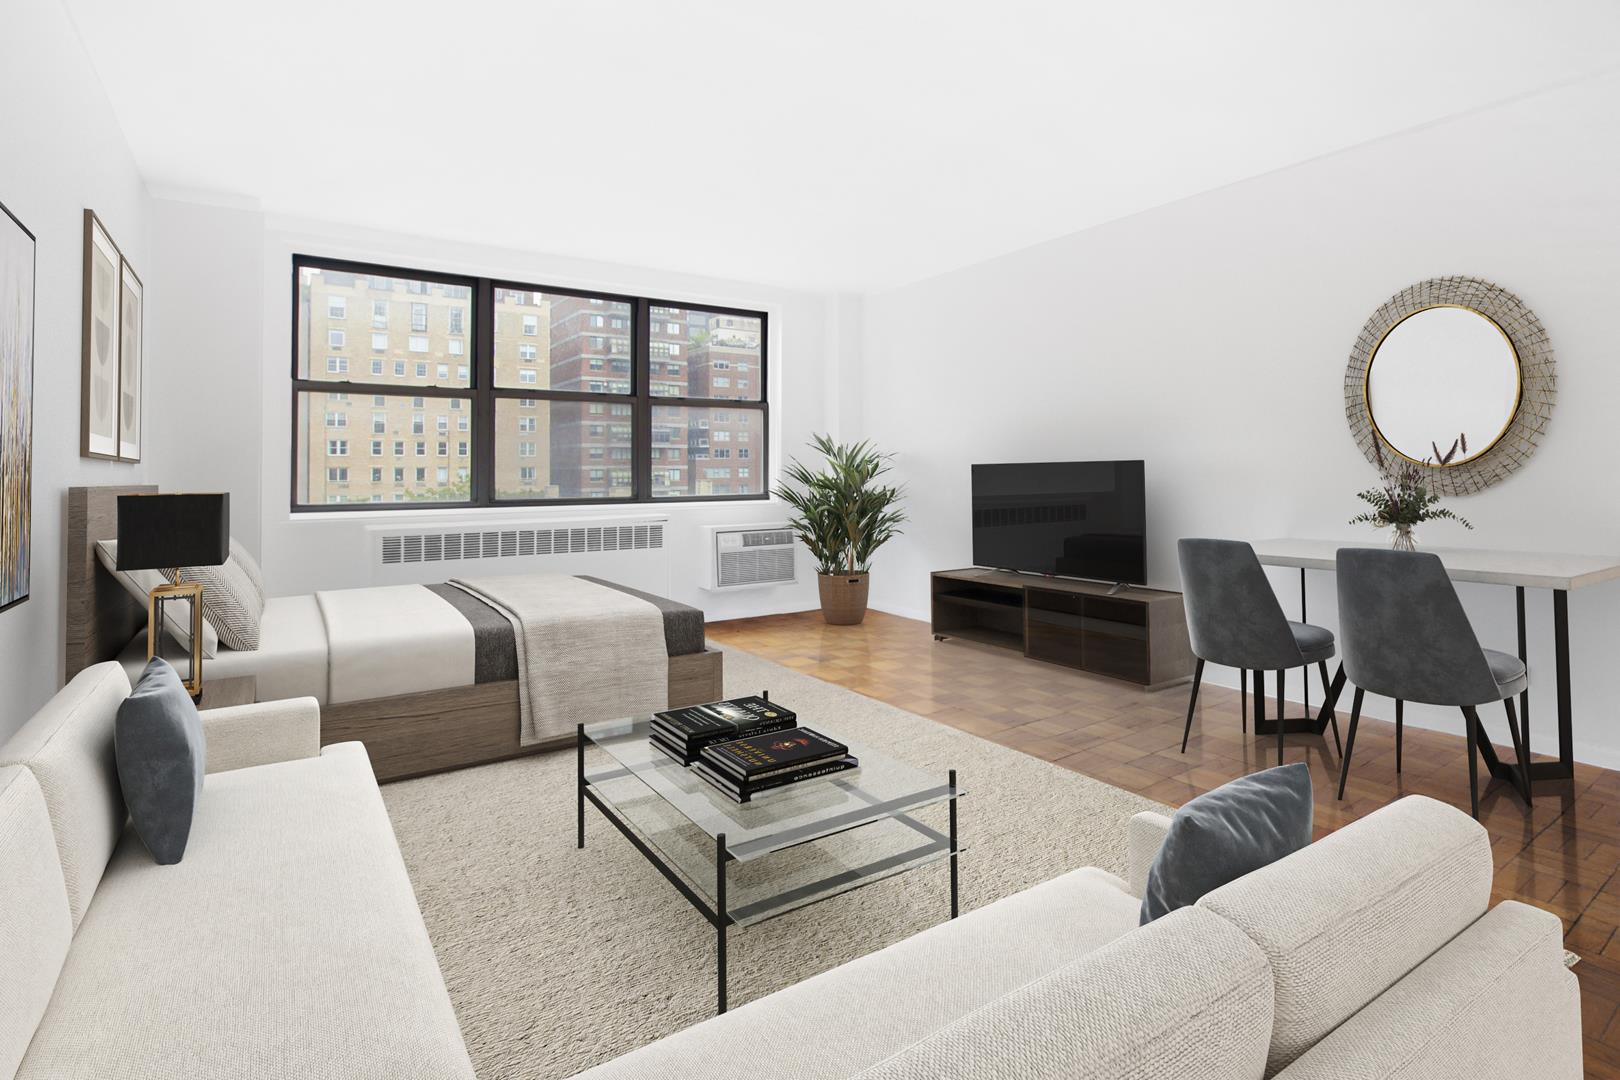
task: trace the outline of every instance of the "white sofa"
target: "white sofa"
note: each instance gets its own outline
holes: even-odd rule
[[[112,748],[114,717],[131,686],[118,663],[105,663],[83,670],[0,750],[0,1078],[172,1080],[232,1077],[368,1080],[472,1078],[473,1071],[365,750],[359,743],[319,747],[319,713],[312,698],[204,712],[209,770],[183,861],[159,867],[126,823]]]
[[[1139,896],[1169,820],[1154,813],[1130,821],[1130,881],[1092,868],[1074,871],[663,1039],[583,1074],[589,1080],[686,1080],[707,1075],[886,1080],[1083,1078],[1101,1080],[1476,1080],[1480,1077],[1580,1080],[1582,1059],[1578,985],[1562,961],[1562,922],[1551,913],[1509,901],[1488,910],[1493,864],[1487,833],[1467,815],[1434,800],[1409,796],[1205,897],[1197,904],[1138,929]]]

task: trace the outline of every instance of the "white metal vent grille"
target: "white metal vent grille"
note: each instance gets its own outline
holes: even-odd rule
[[[532,527],[494,529],[393,533],[383,535],[378,546],[380,564],[386,566],[428,563],[664,549],[664,527],[661,522],[629,525]]]
[[[745,529],[716,529],[715,537],[713,586],[719,588],[791,583],[796,580],[794,538],[792,532],[783,526]]]

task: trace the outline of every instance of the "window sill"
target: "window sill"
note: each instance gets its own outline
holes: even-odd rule
[[[599,518],[669,519],[692,513],[711,513],[725,508],[745,515],[756,508],[765,513],[786,513],[785,504],[774,496],[761,499],[697,499],[672,502],[626,502],[598,505],[575,503],[559,506],[528,505],[511,507],[480,507],[476,506],[377,511],[334,511],[288,512],[287,521],[298,524],[333,522],[369,522],[376,525],[393,524],[403,521],[443,521],[455,518],[486,521],[551,519],[560,521]]]

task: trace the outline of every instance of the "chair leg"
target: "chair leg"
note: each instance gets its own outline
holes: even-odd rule
[[[1190,695],[1181,753],[1185,754],[1187,746],[1194,715],[1195,708],[1205,663],[1204,659],[1200,658],[1196,662]]]
[[[1338,800],[1343,801],[1354,742],[1359,722],[1359,718],[1365,690],[1357,686],[1353,697],[1351,717],[1341,762],[1341,773],[1337,796]]]
[[[1479,809],[1477,776],[1478,770],[1478,743],[1480,724],[1475,708],[1471,706],[1463,706],[1462,711],[1465,717],[1467,732],[1467,746],[1470,789],[1471,811],[1473,817],[1478,821]]]
[[[1260,669],[1252,669],[1251,674],[1252,679],[1251,696],[1254,710],[1255,730],[1258,739],[1259,730],[1265,719],[1266,706],[1265,701],[1265,672]]]
[[[1248,699],[1249,673],[1248,669],[1240,669],[1241,717],[1242,732],[1246,735],[1248,728]]]
[[[1404,701],[1396,698],[1396,717],[1395,721],[1396,729],[1396,771],[1399,776],[1402,771],[1403,733],[1404,711]]]
[[[1277,763],[1280,767],[1284,762],[1284,720],[1286,713],[1284,700],[1285,670],[1279,668],[1277,676]]]
[[[1522,780],[1521,791],[1527,806],[1533,806],[1533,783],[1530,776],[1531,768],[1528,746],[1528,734],[1527,727],[1521,731],[1514,700],[1510,697],[1503,700],[1508,719],[1509,728],[1520,769]]]
[[[1329,721],[1334,735],[1336,752],[1339,756],[1343,757],[1343,746],[1340,740],[1340,733],[1336,717],[1336,711],[1333,707],[1331,684],[1325,660],[1317,662],[1324,692],[1324,708],[1327,712]]]

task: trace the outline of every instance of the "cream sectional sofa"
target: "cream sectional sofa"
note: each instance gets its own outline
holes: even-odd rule
[[[887,1080],[1084,1078],[1091,1080],[1429,1080],[1579,1080],[1582,1074],[1579,990],[1563,961],[1561,920],[1547,912],[1511,901],[1489,908],[1493,863],[1487,834],[1470,816],[1429,798],[1407,797],[1144,928],[1136,926],[1142,885],[1170,821],[1154,813],[1130,821],[1130,881],[1092,868],[1074,871],[675,1034],[583,1074],[589,1080],[686,1080],[708,1076]]]
[[[365,750],[359,743],[319,747],[319,713],[312,698],[204,712],[209,771],[183,861],[159,867],[126,823],[112,748],[114,717],[131,686],[118,663],[83,670],[0,750],[0,1078],[172,1080],[233,1077],[368,1080],[471,1078],[472,1068]]]

